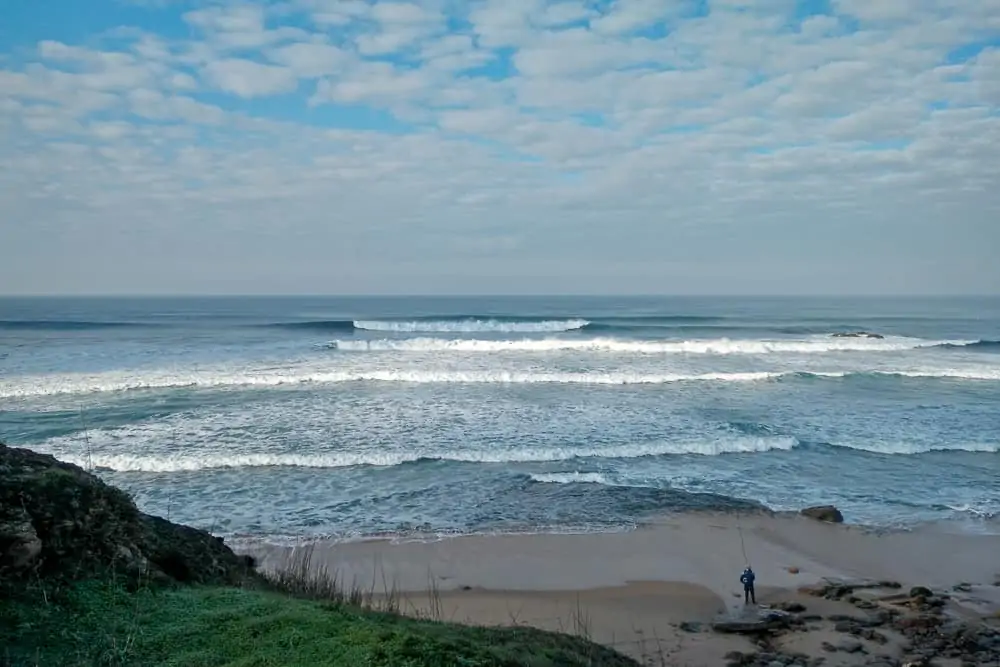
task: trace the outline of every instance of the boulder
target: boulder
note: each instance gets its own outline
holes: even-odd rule
[[[208,583],[239,583],[253,574],[252,563],[234,553],[218,538],[205,531],[177,524],[140,512],[127,493],[111,486],[79,467],[27,449],[13,448],[0,444],[0,580],[7,584],[37,578],[71,579],[111,570],[144,581]]]
[[[755,634],[768,633],[772,631],[788,629],[793,625],[793,617],[787,613],[773,610],[762,612],[755,617],[747,618],[723,619],[712,623],[712,629],[719,633],[742,634]]]
[[[832,523],[843,523],[844,519],[843,514],[834,506],[828,504],[823,506],[816,506],[803,509],[799,512],[804,516],[820,521]]]

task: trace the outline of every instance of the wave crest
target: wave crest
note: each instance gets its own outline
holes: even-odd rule
[[[853,338],[849,339],[758,340],[725,339],[687,340],[630,340],[611,338],[576,339],[558,338],[501,340],[419,338],[400,340],[387,339],[373,340],[334,340],[329,343],[330,348],[345,351],[455,352],[484,353],[507,352],[527,352],[540,353],[569,351],[649,354],[713,354],[720,355],[743,354],[753,355],[777,353],[822,353],[848,351],[899,351],[938,346],[944,344],[965,344],[960,341],[934,341],[906,338],[878,339]]]
[[[926,370],[805,371],[720,372],[696,374],[671,373],[583,372],[387,370],[328,372],[306,372],[286,374],[185,375],[138,378],[54,377],[47,380],[43,378],[22,378],[20,382],[0,383],[0,398],[13,398],[142,390],[191,388],[214,389],[241,387],[272,387],[372,382],[422,384],[565,384],[592,385],[656,385],[687,382],[755,382],[788,378],[894,377],[993,381],[1000,380],[1000,369],[930,369]]]
[[[355,320],[352,324],[359,330],[405,333],[554,333],[581,329],[589,324],[588,320],[578,319],[552,320],[509,320],[498,318],[468,318],[462,319],[418,320]]]
[[[85,467],[91,460],[95,467],[120,472],[191,472],[209,469],[261,467],[339,468],[361,466],[386,467],[430,461],[447,461],[473,463],[549,462],[588,458],[612,458],[629,459],[649,456],[682,455],[716,456],[733,453],[746,453],[793,449],[799,442],[792,437],[758,438],[733,437],[714,440],[661,442],[590,447],[527,447],[502,450],[400,452],[339,452],[308,454],[240,453],[226,452],[186,453],[182,455],[93,453],[90,459],[76,454],[56,456],[62,460]]]

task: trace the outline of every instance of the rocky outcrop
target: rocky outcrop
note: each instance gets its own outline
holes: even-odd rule
[[[864,331],[858,331],[856,332],[840,332],[832,334],[832,337],[841,338],[861,338],[880,339],[884,339],[884,336],[880,334]]]
[[[136,579],[145,577],[150,580],[203,583],[237,583],[253,573],[252,562],[233,553],[220,539],[204,531],[180,525],[140,512],[128,494],[107,484],[81,468],[29,450],[0,445],[0,579],[6,583],[38,578],[72,579],[111,569]]]
[[[829,505],[804,508],[800,513],[805,516],[821,521],[833,523],[843,523],[844,519],[843,515],[835,506]]]

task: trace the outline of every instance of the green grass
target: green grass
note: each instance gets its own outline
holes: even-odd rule
[[[637,665],[630,659],[579,638],[527,628],[478,628],[409,618],[348,605],[292,597],[284,593],[229,587],[144,588],[131,593],[113,579],[81,581],[53,594],[36,587],[0,601],[0,664],[14,666],[59,665],[205,667],[307,666],[312,667],[612,667]]]

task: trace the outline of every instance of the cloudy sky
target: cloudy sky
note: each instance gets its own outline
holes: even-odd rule
[[[1000,284],[1000,0],[477,0],[220,2],[159,0],[4,0],[0,28],[0,293],[999,293]]]

